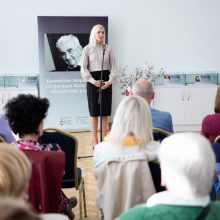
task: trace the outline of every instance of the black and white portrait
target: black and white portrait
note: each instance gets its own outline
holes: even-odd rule
[[[44,35],[45,49],[45,65],[46,71],[52,72],[53,71],[78,71],[81,69],[78,65],[79,62],[82,54],[82,50],[84,46],[88,44],[89,38],[89,34],[85,34],[61,33],[56,34],[52,33],[48,33]]]

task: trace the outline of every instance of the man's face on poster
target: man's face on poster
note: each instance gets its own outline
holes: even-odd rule
[[[68,66],[68,68],[72,69],[76,67],[79,61],[82,54],[82,47],[79,42],[78,38],[72,35],[67,35],[69,36],[64,36],[59,39],[57,45],[58,51],[59,49],[60,56]]]

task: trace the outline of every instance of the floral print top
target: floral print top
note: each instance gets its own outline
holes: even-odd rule
[[[39,142],[32,140],[20,140],[10,143],[13,144],[11,145],[21,150],[28,150],[45,151],[61,151],[61,149],[58,144],[40,144]]]

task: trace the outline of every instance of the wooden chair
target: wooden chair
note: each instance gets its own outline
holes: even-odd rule
[[[41,213],[54,213],[58,212],[59,205],[60,201],[61,189],[61,182],[63,177],[64,171],[65,159],[65,155],[63,152],[53,151],[42,151],[22,150],[31,162],[32,166],[32,173],[31,178],[29,184],[29,195],[28,197],[30,202],[36,210]]]
[[[82,171],[81,169],[77,167],[78,140],[72,135],[59,129],[53,128],[47,128],[46,130],[45,128],[41,139],[42,144],[54,143],[58,144],[65,153],[66,158],[65,165],[65,174],[62,181],[62,188],[74,188],[79,191],[79,203],[80,219],[82,219],[82,205],[84,205],[84,216],[87,217],[86,205],[85,190],[85,186],[84,179],[82,176]]]
[[[220,135],[219,135],[215,138],[214,143],[220,143]]]
[[[0,137],[0,143],[6,142],[4,138],[1,136]]]
[[[173,134],[165,130],[158,128],[153,128],[153,136],[155,141],[160,141],[160,142],[165,138]]]

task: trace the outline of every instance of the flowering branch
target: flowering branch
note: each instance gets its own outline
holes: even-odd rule
[[[127,69],[128,68],[127,66],[119,69],[119,74],[116,80],[116,84],[120,87],[122,96],[127,94],[127,90],[129,87],[131,88],[134,82],[135,82],[141,78],[154,82],[159,75],[165,75],[165,72],[162,67],[158,73],[157,74],[154,70],[154,69],[153,65],[149,65],[148,62],[145,68],[136,67],[133,72],[128,72]]]

